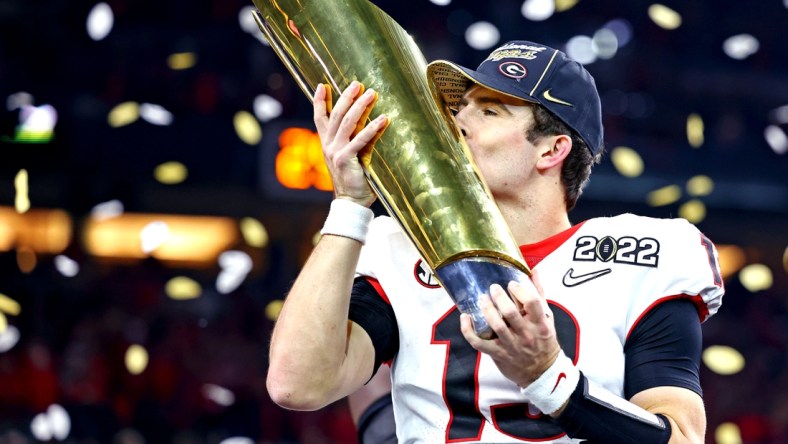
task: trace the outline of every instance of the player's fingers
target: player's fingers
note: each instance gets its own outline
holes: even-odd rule
[[[523,283],[515,281],[511,281],[507,287],[509,291],[522,305],[522,309],[527,320],[531,322],[539,322],[545,318],[546,307],[542,297],[539,294],[535,286],[529,282]]]
[[[523,306],[527,300],[538,297],[538,291],[529,278],[525,278],[522,282],[512,281],[507,285],[507,289],[510,293],[513,299]],[[516,284],[518,285],[511,285]]]
[[[374,106],[378,99],[379,95],[377,92],[374,92],[371,100],[362,113],[358,120],[358,122],[353,134],[360,132],[365,126],[367,120]]]
[[[333,109],[333,96],[332,89],[329,84],[324,84],[325,91],[326,113],[330,115]]]
[[[511,342],[513,334],[506,319],[505,319],[492,299],[492,293],[496,294],[496,297],[507,297],[503,289],[498,284],[491,286],[491,295],[484,295],[479,298],[479,305],[482,313],[488,324],[495,334],[503,343]]]
[[[468,342],[474,349],[479,350],[483,345],[484,340],[478,336],[475,332],[473,324],[471,317],[467,314],[462,313],[460,317],[460,323],[461,331],[463,335]]]
[[[492,301],[500,314],[507,323],[511,324],[520,320],[521,316],[520,310],[512,299],[499,284],[493,284],[490,288],[490,296]]]
[[[496,338],[488,340],[482,338],[476,334],[471,316],[463,313],[460,318],[460,322],[461,332],[468,343],[476,350],[489,355],[495,359],[502,351],[499,338]]]
[[[544,291],[539,278],[539,274],[540,273],[533,269],[530,278],[530,280],[536,290],[538,295],[542,298],[544,299]]]
[[[359,162],[358,153],[364,148],[375,143],[385,130],[389,122],[386,115],[380,115],[370,123],[348,143],[335,153],[335,159],[354,159]]]
[[[331,111],[327,128],[327,133],[331,139],[335,138],[335,135],[346,114],[353,104],[364,88],[362,84],[357,81],[353,81],[342,93]]]
[[[377,97],[377,93],[372,89],[369,89],[356,99],[344,116],[336,132],[336,139],[341,140],[350,140],[358,130],[359,128],[364,126],[364,122],[365,116],[369,114],[372,106]]]
[[[544,291],[539,279],[539,274],[537,271],[533,271],[531,275],[531,281],[536,289],[539,300],[540,299],[546,318],[552,318],[552,311],[549,306],[546,299]]]
[[[387,115],[381,114],[372,121],[367,124],[353,139],[351,144],[347,147],[349,150],[357,152],[367,146],[375,143],[381,136],[390,122]]]
[[[331,92],[326,85],[321,83],[317,87],[313,99],[313,117],[318,133],[324,133],[327,127],[329,118],[328,115],[330,111]]]

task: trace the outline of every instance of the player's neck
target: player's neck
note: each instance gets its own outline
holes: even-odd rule
[[[535,243],[561,232],[571,227],[562,194],[558,196],[549,196],[544,194],[525,196],[517,202],[513,201],[498,201],[498,205],[518,245]]]

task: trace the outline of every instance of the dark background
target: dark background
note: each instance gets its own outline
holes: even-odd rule
[[[36,105],[51,104],[59,111],[54,140],[45,144],[16,144],[9,139],[19,121],[18,111],[0,110],[0,206],[14,206],[14,177],[22,167],[29,172],[32,207],[65,209],[75,221],[73,240],[64,253],[80,264],[80,274],[70,279],[55,271],[52,256],[41,255],[33,271],[21,271],[15,250],[0,252],[0,292],[20,302],[22,313],[7,319],[21,331],[20,343],[0,356],[0,442],[33,442],[29,422],[53,402],[65,407],[72,421],[69,442],[217,443],[228,437],[243,436],[258,442],[353,442],[352,425],[342,402],[316,413],[291,413],[273,406],[264,387],[271,322],[264,313],[270,302],[282,298],[308,253],[331,200],[328,193],[285,191],[275,185],[263,159],[272,157],[272,145],[248,146],[234,133],[233,116],[240,110],[252,111],[255,97],[266,93],[283,103],[281,117],[261,124],[265,136],[286,124],[312,125],[309,102],[271,50],[240,28],[238,15],[250,0],[110,0],[116,20],[112,32],[100,42],[89,39],[84,22],[95,1],[4,0],[0,5],[0,99],[23,90],[34,96]],[[462,34],[476,20],[495,23],[503,41],[525,38],[560,48],[575,34],[591,35],[611,19],[624,18],[632,25],[632,40],[611,59],[588,64],[602,97],[608,149],[622,145],[636,149],[646,166],[643,176],[631,180],[620,175],[607,158],[594,172],[590,185],[571,216],[573,221],[627,212],[659,217],[676,217],[687,195],[670,205],[653,207],[645,203],[648,192],[704,174],[715,180],[715,189],[702,199],[708,215],[696,225],[717,244],[741,247],[747,264],[766,264],[775,278],[772,288],[751,294],[732,274],[726,281],[727,294],[721,312],[705,324],[705,345],[730,345],[746,357],[744,371],[726,377],[701,368],[709,421],[707,442],[715,442],[716,427],[729,421],[739,426],[744,443],[778,443],[788,439],[788,374],[785,370],[788,339],[786,252],[788,241],[788,162],[763,139],[766,126],[776,125],[788,132],[788,124],[775,110],[788,104],[788,53],[785,35],[788,6],[781,0],[663,2],[683,15],[683,25],[672,32],[658,27],[648,18],[646,1],[585,1],[540,23],[522,18],[519,1],[454,1],[444,7],[422,1],[375,1],[413,35],[428,60],[446,58],[473,68],[490,51],[470,49]],[[256,267],[238,289],[225,296],[211,290],[218,266],[181,267],[150,260],[128,263],[105,262],[87,254],[80,241],[81,225],[95,205],[114,199],[122,201],[127,212],[254,217],[264,223],[272,239],[265,249],[250,249]],[[106,116],[115,105],[130,100],[160,104],[176,117],[172,126],[155,126],[143,121],[111,129]],[[196,301],[172,301],[164,294],[164,283],[177,275],[187,275],[207,289]],[[725,38],[746,32],[760,40],[760,50],[744,60],[732,60],[721,51]],[[174,159],[189,167],[189,179],[178,185],[160,185],[151,174],[155,166]],[[132,376],[124,369],[123,356],[130,343],[144,343],[151,361],[143,375]],[[693,112],[704,117],[705,145],[695,150],[686,142],[686,119]],[[203,396],[204,384],[218,384],[234,392],[236,403],[224,407]],[[194,51],[198,62],[190,69],[175,72],[166,65],[168,55]]]

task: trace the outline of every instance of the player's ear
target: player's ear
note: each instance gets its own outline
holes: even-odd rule
[[[561,163],[568,155],[572,148],[572,139],[567,135],[556,135],[554,136],[549,136],[544,138],[543,142],[540,146],[541,150],[540,157],[536,164],[537,169],[541,169],[545,170],[561,164]]]

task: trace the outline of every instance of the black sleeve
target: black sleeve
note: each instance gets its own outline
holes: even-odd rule
[[[363,328],[371,338],[375,351],[374,376],[381,363],[393,359],[399,347],[397,321],[392,307],[366,278],[360,277],[355,280],[352,290],[349,313],[349,319]]]
[[[651,310],[636,326],[627,339],[625,345],[625,375],[624,394],[626,399],[630,399],[635,394],[646,389],[661,386],[676,386],[689,389],[703,396],[699,379],[699,369],[702,347],[701,325],[697,310],[692,302],[686,299],[673,299],[660,304]]]

